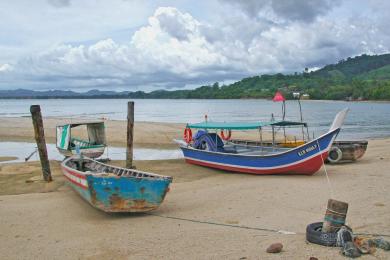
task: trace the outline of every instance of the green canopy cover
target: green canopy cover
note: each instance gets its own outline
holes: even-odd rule
[[[301,122],[285,121],[260,122],[219,122],[206,121],[202,122],[193,124],[187,124],[187,128],[200,129],[214,129],[237,130],[248,130],[257,129],[261,128],[265,126],[294,126],[301,125],[306,126],[306,123]]]

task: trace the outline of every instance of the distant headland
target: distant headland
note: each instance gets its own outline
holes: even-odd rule
[[[305,95],[306,99],[349,100],[390,100],[390,54],[374,55],[369,55],[363,54],[363,55],[341,60],[336,64],[327,65],[320,69],[311,72],[307,67],[301,72],[296,72],[292,74],[266,74],[245,78],[232,84],[220,86],[217,82],[211,85],[202,86],[192,90],[176,90],[172,91],[164,90],[158,90],[150,92],[136,91],[137,92],[126,91],[120,92],[110,91],[92,90],[82,93],[71,91],[56,90],[42,91],[37,91],[24,89],[8,90],[0,90],[0,99],[53,99],[57,98],[66,99],[72,99],[76,98],[87,99],[110,98],[153,99],[232,99],[261,98],[271,98],[276,90],[281,90],[288,98],[293,98],[295,93],[300,93]]]

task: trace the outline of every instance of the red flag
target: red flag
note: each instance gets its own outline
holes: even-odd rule
[[[280,91],[277,91],[275,94],[274,98],[273,96],[273,101],[276,102],[284,101],[286,100]]]

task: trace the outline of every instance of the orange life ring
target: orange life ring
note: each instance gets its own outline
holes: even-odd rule
[[[192,132],[190,128],[185,128],[183,137],[186,142],[189,143],[192,141]]]
[[[230,140],[231,136],[232,132],[231,134],[231,130],[228,130],[227,135],[225,135],[225,131],[223,130],[221,130],[220,134],[222,139],[226,141],[229,140]]]

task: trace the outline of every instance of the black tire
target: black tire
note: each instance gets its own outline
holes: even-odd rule
[[[337,238],[337,233],[323,233],[322,230],[323,222],[317,222],[315,223],[309,224],[306,229],[306,239],[307,241],[312,243],[330,247],[334,247],[336,246]]]

